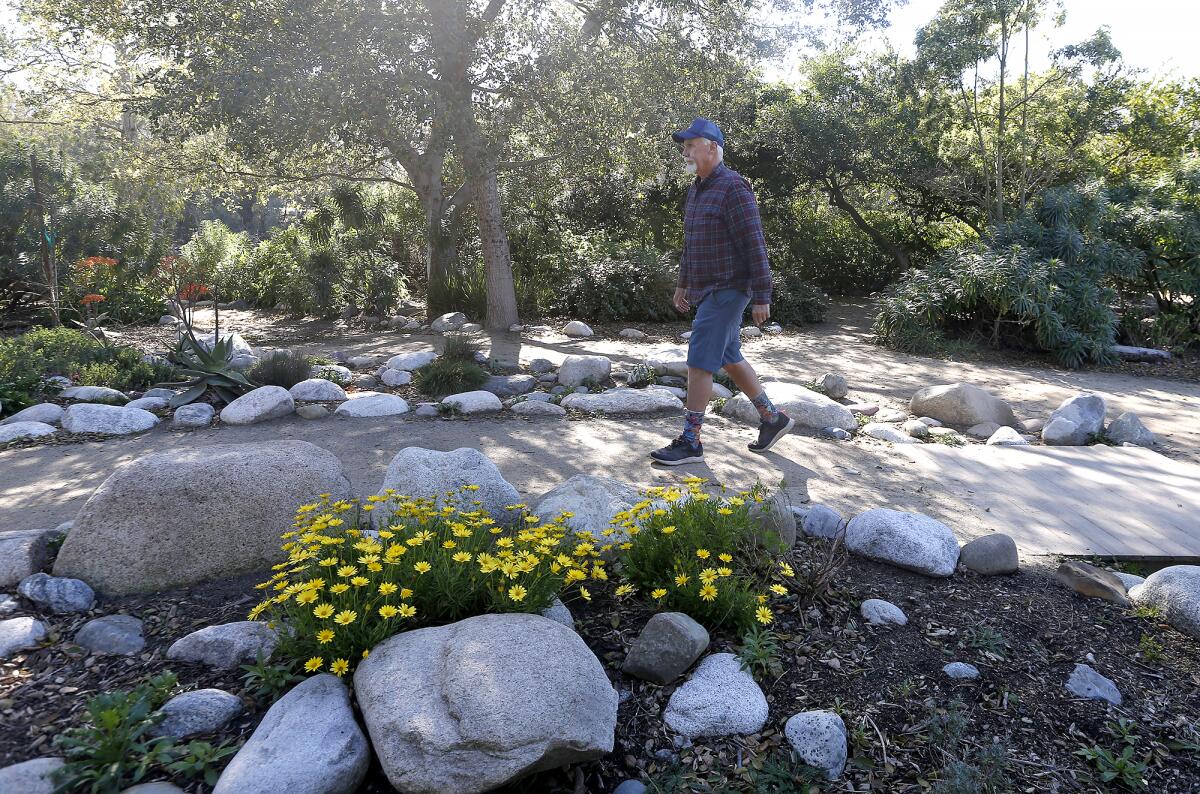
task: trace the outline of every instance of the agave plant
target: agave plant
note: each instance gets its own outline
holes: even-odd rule
[[[231,366],[229,360],[232,349],[232,339],[228,336],[218,339],[210,350],[198,342],[189,330],[186,334],[181,335],[178,347],[168,354],[168,359],[177,366],[181,374],[188,376],[187,380],[160,385],[169,388],[183,388],[168,402],[172,409],[195,401],[211,389],[226,404],[256,387],[245,375]]]

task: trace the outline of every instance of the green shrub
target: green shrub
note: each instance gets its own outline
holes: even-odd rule
[[[784,585],[770,582],[781,574],[790,577],[793,573],[789,565],[772,560],[772,549],[765,549],[751,509],[765,497],[759,488],[726,498],[714,497],[702,490],[702,478],[686,478],[687,488],[650,488],[646,499],[614,517],[606,538],[628,533],[630,540],[619,544],[624,577],[658,608],[684,612],[711,629],[729,627],[747,633],[756,623],[765,626],[774,621],[774,613],[767,604],[771,593],[784,596],[789,591]]]
[[[616,249],[605,251],[593,246],[582,245],[579,249],[570,253],[559,267],[560,281],[547,308],[551,314],[598,322],[633,321],[661,321],[679,319],[679,314],[670,303],[676,284],[677,267],[670,256],[649,248],[640,248],[627,251]]]
[[[1047,351],[1065,366],[1078,367],[1088,363],[1110,363],[1117,324],[1113,284],[1117,278],[1129,278],[1135,275],[1141,253],[1105,237],[1101,226],[1110,209],[1106,194],[1096,183],[1082,187],[1047,190],[1035,207],[1012,223],[993,229],[977,243],[948,251],[925,270],[908,272],[891,296],[882,302],[874,326],[878,342],[895,348],[921,353],[938,344],[944,335],[986,338],[993,347],[1006,345]]]
[[[658,382],[658,378],[654,368],[644,362],[639,362],[633,366],[629,372],[627,379],[627,385],[633,388],[643,388],[654,384]]]
[[[249,372],[249,379],[259,386],[274,385],[289,389],[298,383],[312,377],[313,362],[306,356],[288,351],[275,351],[260,360]]]
[[[440,399],[448,395],[479,389],[488,379],[488,373],[476,363],[456,358],[448,358],[443,356],[416,370],[413,381],[416,388],[424,394]]]
[[[796,325],[818,323],[824,321],[829,305],[829,299],[820,289],[805,281],[794,271],[773,272],[774,293],[772,297],[771,318],[782,325]]]
[[[269,596],[250,610],[249,618],[281,622],[291,629],[281,638],[280,658],[302,664],[306,673],[326,671],[345,676],[379,642],[397,632],[455,621],[478,614],[504,612],[541,612],[568,585],[578,586],[581,597],[590,598],[582,582],[607,577],[594,542],[569,543],[563,517],[545,523],[523,511],[524,505],[511,505],[512,522],[499,523],[477,509],[471,499],[478,486],[466,486],[454,495],[434,500],[405,498],[388,489],[383,496],[332,502],[327,496],[298,508],[294,529],[282,535],[290,560],[275,567],[278,572],[257,587]],[[367,535],[360,528],[368,528],[373,513],[377,518],[378,533]]]
[[[64,328],[39,328],[9,339],[0,339],[0,400],[6,415],[46,397],[48,393],[42,377],[51,374],[64,375],[83,385],[106,386],[124,391],[142,389],[173,376],[173,368],[143,361],[140,352],[131,348],[104,344],[80,331]]]
[[[173,741],[170,737],[151,738],[148,731],[164,717],[155,710],[169,698],[176,685],[176,677],[170,673],[163,673],[127,691],[108,692],[94,697],[87,702],[83,725],[69,730],[55,738],[66,764],[55,774],[56,784],[65,791],[116,792],[141,780],[153,769],[171,762]]]

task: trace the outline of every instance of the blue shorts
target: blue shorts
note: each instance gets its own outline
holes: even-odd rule
[[[689,344],[687,363],[689,367],[713,373],[717,372],[722,366],[743,361],[740,346],[740,334],[742,318],[750,299],[749,295],[737,289],[723,289],[711,293],[703,299],[697,309]]]

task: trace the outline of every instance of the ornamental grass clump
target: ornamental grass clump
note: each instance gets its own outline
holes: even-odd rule
[[[767,498],[760,486],[728,496],[723,488],[717,496],[703,491],[704,479],[689,476],[684,487],[657,487],[646,490],[647,498],[614,517],[606,537],[629,537],[618,545],[626,583],[617,588],[616,596],[624,597],[639,593],[650,598],[659,609],[684,612],[710,629],[733,628],[743,633],[756,625],[767,626],[776,619],[769,599],[790,593],[781,580],[793,573],[787,563],[776,559],[774,543],[763,537],[753,508]]]
[[[479,486],[469,485],[435,499],[404,496],[391,489],[365,500],[332,500],[328,494],[298,509],[293,528],[282,536],[289,560],[274,567],[275,574],[255,587],[268,591],[268,597],[249,611],[249,620],[265,619],[281,627],[280,655],[298,662],[306,673],[328,672],[346,676],[375,644],[398,632],[447,623],[484,613],[541,612],[569,585],[583,598],[591,598],[583,582],[608,577],[595,543],[573,539],[564,524],[570,512],[548,522],[528,514],[523,504],[508,505],[504,523],[495,521],[472,496]]]

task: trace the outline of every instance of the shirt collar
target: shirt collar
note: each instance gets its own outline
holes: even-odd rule
[[[698,175],[696,178],[696,185],[701,188],[706,187],[709,185],[724,173],[727,169],[723,162],[719,162],[708,177],[701,179]]]

